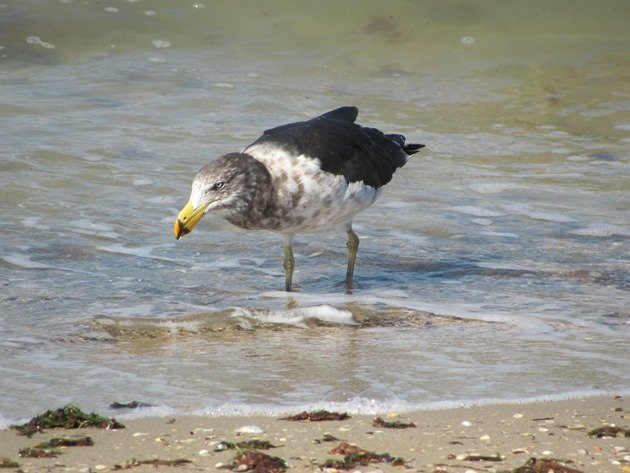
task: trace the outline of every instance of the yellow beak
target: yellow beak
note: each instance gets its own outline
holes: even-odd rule
[[[174,225],[174,229],[173,229],[176,240],[177,239],[191,232],[200,219],[202,218],[207,207],[207,204],[201,206],[195,209],[193,209],[192,203],[189,201],[186,205],[180,212]]]

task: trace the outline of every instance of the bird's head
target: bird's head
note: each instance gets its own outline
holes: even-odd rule
[[[247,206],[251,199],[248,195],[247,174],[247,168],[243,166],[242,154],[234,153],[222,157],[203,167],[196,175],[192,184],[191,194],[188,202],[180,212],[174,225],[174,235],[177,240],[192,231],[204,214],[212,210],[223,211],[228,214],[232,212],[241,210],[242,206]]]

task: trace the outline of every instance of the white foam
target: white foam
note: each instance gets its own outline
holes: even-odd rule
[[[514,312],[513,307],[520,303],[526,305],[527,301],[521,302],[514,299],[511,308],[503,310],[499,310],[475,303],[430,303],[413,297],[403,298],[396,294],[392,294],[387,291],[369,293],[341,294],[317,293],[302,293],[268,292],[262,296],[292,299],[302,304],[319,304],[326,303],[341,306],[350,303],[358,303],[364,305],[381,305],[438,314],[448,314],[448,316],[471,320],[505,324],[522,328],[527,334],[545,333],[551,328],[546,320],[547,314],[528,312],[526,316],[521,316]]]
[[[142,258],[145,258],[162,261],[174,262],[179,261],[175,258],[170,258],[158,256],[152,254],[153,250],[158,247],[145,246],[132,248],[119,244],[111,244],[113,245],[100,246],[96,247],[97,250],[119,254],[130,255]]]
[[[153,313],[155,306],[152,304],[139,304],[134,306],[124,307],[106,308],[101,310],[102,313],[115,315],[118,317],[125,317],[149,315]]]
[[[171,47],[171,42],[166,40],[162,40],[158,39],[159,40],[155,40],[151,41],[154,47],[159,48],[167,48]]]
[[[504,232],[485,231],[481,233],[481,234],[489,236],[501,237],[512,238],[519,238],[519,235],[514,233]]]
[[[512,189],[516,189],[520,187],[510,183],[490,182],[486,183],[476,183],[469,185],[469,188],[474,191],[483,194],[494,194],[499,193],[505,190]]]
[[[337,324],[350,325],[355,323],[352,318],[352,312],[339,309],[329,305],[317,305],[314,306],[283,310],[250,309],[242,308],[234,308],[233,317],[245,317],[252,318],[266,324],[278,324],[301,325],[308,319],[316,319],[324,322]]]
[[[3,260],[13,265],[28,269],[54,269],[52,266],[32,261],[29,257],[16,253],[3,254],[5,255],[0,256]]]
[[[582,236],[605,237],[613,236],[617,235],[622,236],[630,236],[630,231],[625,228],[618,226],[609,224],[599,223],[595,223],[582,228],[571,231],[570,233]]]
[[[510,204],[502,206],[502,208],[512,213],[524,215],[532,219],[537,220],[549,221],[561,223],[565,223],[574,222],[574,219],[560,212],[535,209],[528,205],[519,203],[515,204]]]
[[[41,221],[41,217],[28,217],[22,219],[22,224],[26,227],[30,228],[34,228],[42,230],[47,230],[51,228],[47,225],[45,225],[38,223]]]
[[[114,239],[118,238],[120,235],[114,231],[113,226],[103,223],[97,223],[85,218],[81,219],[78,219],[66,222],[66,226],[77,233],[87,235],[103,237]]]
[[[461,213],[478,217],[498,217],[504,214],[491,210],[487,209],[477,206],[456,206],[450,208],[450,209]]]
[[[411,403],[399,398],[392,392],[386,389],[370,389],[356,395],[352,391],[336,390],[327,395],[321,401],[291,405],[253,404],[220,403],[193,411],[192,415],[203,415],[215,417],[238,416],[262,416],[277,417],[293,414],[304,411],[312,411],[323,409],[335,412],[345,412],[352,415],[380,415],[392,412],[404,413],[408,412],[433,411],[480,406],[514,404],[520,405],[539,402],[558,401],[591,397],[620,395],[624,396],[630,394],[630,389],[610,391],[590,390],[576,390],[563,393],[526,397],[490,398],[447,400]],[[142,417],[149,416],[147,411],[143,409],[132,417]],[[120,418],[132,418],[131,414]],[[174,415],[169,410],[167,415]]]
[[[464,399],[418,402],[411,403],[399,398],[392,392],[386,389],[370,389],[358,394],[341,390],[333,391],[320,401],[309,403],[288,404],[284,401],[282,405],[264,404],[213,403],[205,407],[197,409],[174,408],[166,405],[161,405],[138,408],[126,413],[116,413],[115,417],[120,420],[126,420],[156,417],[171,417],[179,415],[201,415],[215,417],[240,416],[258,416],[277,417],[321,409],[339,412],[346,412],[351,415],[380,415],[392,412],[403,413],[407,412],[436,411],[466,407],[513,404],[526,404],[538,402],[570,400],[591,397],[620,395],[625,396],[630,395],[630,388],[616,390],[572,390],[564,393],[525,397]],[[29,418],[8,418],[0,414],[0,429],[7,429],[12,425],[27,423]],[[336,392],[345,396],[335,396]]]
[[[153,405],[145,407],[139,408],[134,409],[127,413],[120,414],[116,414],[116,418],[121,420],[130,419],[135,419],[151,417],[160,417],[173,416],[179,413],[183,414],[187,414],[187,412],[179,412],[171,407],[164,405],[158,405],[156,406]]]

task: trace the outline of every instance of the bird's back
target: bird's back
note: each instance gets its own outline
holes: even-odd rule
[[[257,219],[258,227],[288,233],[313,232],[342,227],[348,228],[354,216],[372,205],[380,193],[381,187],[391,180],[395,170],[406,163],[408,155],[417,151],[423,145],[406,145],[404,135],[387,135],[374,128],[363,127],[355,123],[358,112],[357,107],[342,107],[310,120],[284,125],[265,131],[262,136],[243,151],[264,165],[269,173],[274,196],[265,216]]]
[[[423,145],[405,144],[405,136],[397,134],[386,135],[378,129],[365,127],[355,123],[358,113],[358,108],[346,106],[339,108],[307,121],[292,123],[267,130],[249,147],[277,147],[295,156],[301,156],[318,159],[324,172],[343,176],[348,183],[359,182],[378,189],[390,181],[396,169],[403,166],[407,161],[407,156],[418,151]]]

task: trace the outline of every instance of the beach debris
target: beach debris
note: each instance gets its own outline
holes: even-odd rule
[[[588,436],[593,437],[603,438],[610,437],[612,438],[617,437],[630,437],[630,429],[619,427],[612,425],[606,425],[589,431]]]
[[[91,437],[87,436],[75,436],[73,437],[60,437],[52,438],[49,440],[38,444],[34,446],[34,448],[45,449],[52,449],[60,447],[87,446],[93,446],[94,443]]]
[[[16,430],[19,435],[23,435],[30,437],[37,432],[42,432],[47,428],[54,428],[72,429],[92,427],[108,429],[120,429],[125,428],[124,425],[112,418],[107,418],[94,413],[86,414],[76,405],[69,404],[61,408],[54,410],[49,410],[42,414],[32,418],[29,422],[21,425],[13,425],[9,428]]]
[[[372,426],[379,427],[395,429],[415,428],[417,426],[413,422],[391,421],[386,421],[380,417],[376,417],[372,422]]]
[[[234,459],[230,462],[221,466],[220,468],[235,471],[254,471],[257,473],[269,473],[284,472],[287,468],[286,462],[282,459],[278,457],[273,457],[263,452],[256,450],[241,450],[236,455]]]
[[[456,460],[471,461],[501,461],[505,459],[505,456],[498,453],[491,455],[487,455],[475,453],[469,454],[460,454],[455,457]]]
[[[51,438],[50,440],[37,444],[32,447],[27,447],[19,450],[19,456],[33,458],[55,458],[62,453],[61,447],[88,446],[92,446],[95,444],[90,436],[77,436],[75,437],[67,437]]]
[[[109,408],[114,409],[134,409],[138,408],[151,407],[152,405],[150,404],[138,401],[132,401],[130,402],[124,403],[116,402],[112,402],[109,407]]]
[[[20,457],[35,458],[55,458],[61,453],[59,449],[46,449],[48,450],[37,448],[31,447],[27,447],[19,450],[18,454]]]
[[[534,457],[530,457],[523,466],[513,469],[508,473],[547,473],[551,471],[554,473],[585,473],[579,470],[571,468],[564,464],[568,462],[554,459],[538,459]]]
[[[161,466],[169,466],[174,467],[184,465],[192,462],[190,460],[181,458],[170,460],[166,460],[157,458],[153,459],[142,460],[132,459],[124,462],[120,464],[115,464],[112,469],[113,471],[124,470],[147,465],[156,467]]]
[[[213,451],[218,452],[230,449],[231,450],[239,449],[242,450],[246,450],[259,449],[266,450],[277,447],[268,441],[255,439],[253,440],[238,442],[234,443],[226,441],[221,441]]]
[[[16,462],[7,457],[0,457],[0,468],[18,468],[19,464]]]
[[[329,433],[325,433],[322,438],[323,439],[316,439],[312,442],[316,444],[320,444],[323,442],[333,442],[341,440],[334,436]]]
[[[312,422],[327,421],[339,421],[346,420],[352,418],[346,413],[340,413],[332,412],[325,410],[310,411],[312,412],[304,411],[298,414],[282,418],[279,420],[300,421],[308,421]]]
[[[511,452],[513,454],[526,454],[530,452],[527,449],[523,448],[514,448],[516,449],[512,449]]]
[[[343,459],[327,459],[324,463],[320,465],[320,468],[329,469],[349,470],[361,466],[367,466],[374,463],[386,463],[395,466],[401,466],[405,464],[405,459],[398,457],[393,457],[386,453],[378,454],[374,452],[368,451],[346,442],[342,442],[336,447],[332,449],[329,453],[335,455],[343,455]]]
[[[262,427],[254,425],[246,425],[235,429],[235,433],[240,434],[260,434],[264,432],[264,430]]]

